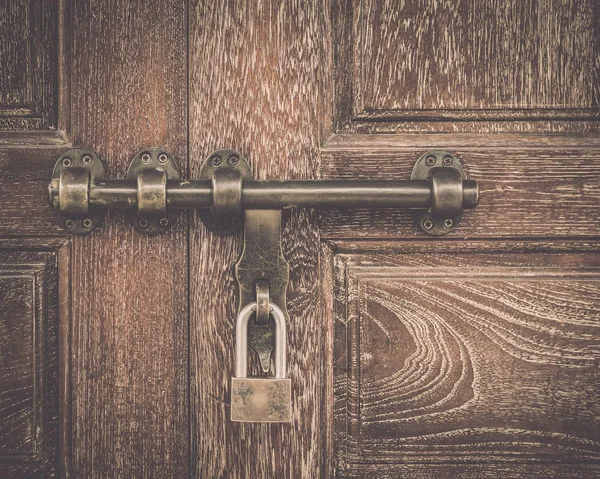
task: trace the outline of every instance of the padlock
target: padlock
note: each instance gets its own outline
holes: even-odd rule
[[[249,320],[256,309],[256,302],[252,302],[243,308],[238,315],[236,325],[235,354],[235,375],[232,379],[231,388],[231,420],[238,422],[291,422],[291,380],[286,377],[286,321],[283,311],[273,303],[270,304],[270,314],[275,319],[276,337],[274,357],[275,371],[275,376],[262,378],[254,377],[247,378],[247,355],[248,349],[247,330]]]

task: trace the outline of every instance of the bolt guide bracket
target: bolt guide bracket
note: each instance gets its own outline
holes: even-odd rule
[[[289,319],[286,306],[286,292],[289,279],[289,267],[281,248],[281,228],[282,209],[298,207],[352,209],[369,208],[408,209],[417,227],[427,235],[446,235],[458,227],[464,209],[476,208],[479,197],[478,182],[466,179],[461,161],[450,152],[439,150],[427,152],[415,162],[410,180],[327,180],[271,181],[254,180],[247,159],[234,150],[225,149],[214,151],[204,163],[198,180],[182,180],[175,159],[161,148],[150,148],[135,154],[124,180],[105,180],[105,165],[95,152],[83,149],[73,149],[62,155],[55,165],[49,187],[49,199],[60,224],[71,234],[88,234],[102,221],[108,208],[121,208],[128,212],[136,229],[141,233],[152,235],[163,233],[174,223],[179,209],[198,208],[201,220],[210,231],[223,236],[243,231],[243,250],[234,270],[238,286],[238,314],[236,335],[244,335],[243,342],[236,336],[236,374],[232,382],[232,420],[247,422],[288,422],[291,418],[290,380],[285,378],[285,330]],[[246,378],[247,345],[257,353],[263,373],[271,370],[272,354],[274,350],[275,378]]]

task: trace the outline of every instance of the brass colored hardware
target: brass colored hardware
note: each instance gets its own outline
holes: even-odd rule
[[[268,281],[269,303],[278,305],[283,312],[286,322],[289,318],[287,313],[286,294],[289,278],[289,265],[284,257],[281,245],[281,210],[248,210],[245,214],[244,240],[242,253],[234,269],[239,291],[238,311],[240,311],[249,303],[260,299],[256,294],[257,282]],[[258,321],[251,321],[248,328],[249,343],[259,356],[261,366],[264,372],[269,371],[271,354],[274,344],[273,329],[269,322],[263,325],[258,317]]]
[[[55,211],[60,224],[70,233],[79,234],[86,234],[92,231],[101,221],[105,212],[105,208],[93,204],[90,199],[91,185],[95,185],[103,179],[105,174],[105,167],[100,158],[93,152],[82,149],[72,149],[61,156],[55,164],[49,186],[49,200]]]
[[[168,202],[167,181],[180,179],[179,169],[176,163],[168,153],[161,149],[147,149],[136,154],[127,171],[126,180],[135,181],[135,200],[131,206],[136,208],[129,211],[135,228],[139,231],[150,235],[159,234],[167,230],[175,221],[176,213],[168,208]]]
[[[137,154],[130,166],[126,180],[103,180],[104,168],[95,152],[83,150],[71,150],[61,157],[55,166],[50,187],[50,200],[63,224],[73,233],[82,234],[90,232],[102,217],[108,207],[133,210],[135,227],[148,223],[141,231],[151,234],[160,233],[173,223],[175,210],[185,208],[199,208],[201,218],[209,229],[219,234],[230,234],[242,228],[244,212],[250,210],[277,210],[296,207],[325,208],[409,208],[416,223],[424,232],[434,235],[445,234],[456,228],[464,210],[477,206],[479,193],[477,183],[466,178],[460,161],[449,152],[441,151],[428,152],[416,162],[410,180],[332,180],[264,181],[253,180],[247,160],[234,150],[220,150],[212,154],[202,167],[199,180],[180,180],[177,165],[167,153],[159,149],[149,149]],[[87,210],[92,224],[89,228],[84,227],[82,222]],[[65,223],[65,219],[78,220],[71,229]],[[163,175],[147,171],[164,171]]]
[[[432,235],[444,235],[453,230],[461,219],[464,208],[472,208],[477,205],[479,192],[477,183],[471,180],[467,180],[460,161],[450,153],[445,151],[431,151],[419,158],[412,170],[411,179],[415,181],[426,180],[430,183],[431,191],[431,201],[428,209],[412,209],[411,214],[416,224],[425,232]]]
[[[332,208],[407,208],[420,229],[429,235],[444,235],[456,228],[464,210],[477,206],[479,194],[477,182],[467,179],[458,158],[446,151],[432,151],[425,154],[414,165],[410,180],[347,180],[253,181],[248,161],[236,151],[224,149],[214,152],[201,167],[199,180],[181,180],[177,165],[168,153],[160,149],[149,149],[139,152],[132,161],[125,180],[105,180],[103,161],[92,151],[77,149],[65,153],[56,163],[49,188],[50,201],[62,225],[73,234],[86,234],[97,226],[109,207],[129,210],[136,230],[148,234],[162,233],[173,224],[177,209],[198,208],[206,228],[223,236],[244,229],[244,247],[234,269],[239,291],[236,337],[236,376],[232,380],[231,414],[234,421],[284,422],[291,419],[291,383],[285,376],[285,334],[288,317],[286,303],[289,269],[281,248],[282,209],[297,207]],[[263,372],[269,372],[273,349],[276,378],[246,378],[248,343],[257,352]]]
[[[247,378],[247,358],[248,354],[247,341],[247,329],[250,318],[257,307],[257,302],[251,302],[244,307],[238,315],[236,323],[235,356],[235,375],[232,379],[231,386],[231,420],[238,422],[291,422],[291,380],[286,377],[286,329],[286,319],[281,308],[271,303],[271,314],[275,321],[276,340],[275,345],[275,377]]]

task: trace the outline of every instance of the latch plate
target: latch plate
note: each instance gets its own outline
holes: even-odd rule
[[[230,149],[221,149],[212,153],[204,163],[200,170],[200,179],[212,180],[214,175],[217,170],[232,170],[240,173],[242,179],[251,179],[252,175],[248,160],[238,152]],[[211,209],[203,209],[199,211],[199,216],[205,225],[210,231],[220,235],[228,235],[242,231],[244,220],[244,214],[243,210],[238,214],[217,214]]]
[[[436,211],[435,200],[442,201],[451,201],[454,197],[462,202],[462,183],[451,180],[451,189],[444,191],[441,195],[434,191],[432,200],[434,204],[429,210],[421,209],[411,209],[411,216],[418,227],[427,234],[435,236],[445,235],[455,229],[462,217],[462,206],[458,209],[454,208],[454,213],[447,215]],[[431,180],[433,172],[442,173],[446,170],[454,170],[462,180],[466,179],[462,165],[459,159],[450,152],[442,150],[434,150],[426,153],[419,158],[412,169],[411,180]],[[437,204],[438,210],[444,210],[444,204]]]
[[[60,223],[71,234],[88,234],[101,223],[106,212],[106,208],[89,205],[89,196],[90,186],[105,178],[105,167],[103,162],[95,152],[85,149],[73,149],[66,152],[59,158],[54,167],[49,188],[50,202]],[[61,172],[70,173],[61,179]]]
[[[180,179],[180,172],[177,164],[170,154],[164,150],[159,148],[148,148],[137,153],[132,160],[127,171],[126,180],[138,180],[138,208],[140,204],[139,197],[143,192],[145,186],[142,179],[139,175],[146,171],[166,172],[166,176],[165,180]],[[159,213],[160,208],[154,208],[150,214],[144,214],[137,209],[131,213],[133,225],[137,231],[152,235],[163,233],[173,224],[176,218],[176,211],[167,209],[166,198],[166,184],[165,182],[163,203],[164,202],[163,213]],[[155,194],[155,200],[159,203],[163,195]]]

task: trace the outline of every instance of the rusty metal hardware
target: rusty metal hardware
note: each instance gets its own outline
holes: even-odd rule
[[[433,151],[425,154],[415,164],[410,180],[330,180],[260,181],[252,179],[248,163],[240,154],[232,150],[220,150],[212,154],[201,169],[201,180],[180,180],[176,164],[168,153],[160,149],[149,149],[138,153],[132,162],[125,180],[105,180],[103,163],[93,151],[79,149],[66,152],[55,165],[49,191],[50,200],[63,226],[76,235],[89,233],[99,222],[108,208],[123,208],[131,211],[137,229],[147,234],[157,234],[167,229],[173,222],[173,211],[184,208],[197,208],[207,227],[218,234],[230,234],[242,229],[244,212],[248,210],[275,210],[297,207],[354,209],[365,208],[410,208],[417,224],[424,232],[434,235],[445,234],[456,228],[464,209],[474,208],[478,201],[478,187],[476,182],[466,178],[460,161],[449,152]]]
[[[276,304],[271,304],[270,312],[275,321],[275,329],[276,335],[274,361],[275,365],[275,377],[247,377],[248,356],[247,329],[250,318],[257,308],[257,302],[251,302],[244,307],[238,315],[236,323],[235,354],[235,374],[231,382],[231,420],[239,422],[291,422],[291,382],[286,373],[286,319],[282,310]]]
[[[281,221],[283,208],[303,207],[326,208],[407,208],[420,229],[429,235],[444,235],[456,228],[465,209],[474,208],[478,202],[479,190],[476,182],[466,179],[460,160],[447,151],[430,151],[419,158],[413,168],[410,180],[347,180],[253,181],[248,161],[234,150],[219,150],[210,155],[200,170],[200,180],[181,180],[176,163],[168,153],[160,149],[149,149],[139,152],[132,161],[125,180],[105,180],[103,162],[93,151],[78,149],[64,153],[55,166],[49,188],[50,201],[63,227],[75,234],[87,234],[97,226],[108,208],[123,208],[131,213],[136,230],[148,234],[162,233],[174,223],[176,209],[197,208],[206,227],[217,234],[228,235],[244,229],[244,248],[234,269],[239,291],[237,333],[237,377],[232,380],[232,419],[238,421],[288,421],[290,416],[290,382],[285,378],[285,352],[281,353],[287,321],[286,292],[289,279],[289,267],[281,249]],[[275,370],[277,379],[245,378],[248,343],[258,355],[263,372],[270,371],[271,352],[275,349]],[[260,396],[267,399],[260,405],[247,402]]]

